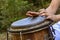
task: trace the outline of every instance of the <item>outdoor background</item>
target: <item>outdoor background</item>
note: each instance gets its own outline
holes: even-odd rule
[[[5,31],[6,31],[7,28],[10,27],[10,24],[15,21],[18,20],[22,19],[23,18],[27,16],[25,15],[27,11],[31,10],[32,11],[37,11],[42,8],[46,8],[49,4],[50,0],[0,0],[0,32]]]
[[[31,10],[32,11],[38,11],[40,9],[48,7],[51,1],[52,0],[0,0],[0,40],[6,40],[6,30],[9,26],[10,28],[11,23],[17,20],[19,20],[25,17],[27,16],[25,15],[27,11]]]

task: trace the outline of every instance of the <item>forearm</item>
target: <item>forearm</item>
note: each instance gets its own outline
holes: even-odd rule
[[[48,13],[55,14],[59,6],[59,2],[60,2],[59,0],[52,0],[50,6],[46,9]]]

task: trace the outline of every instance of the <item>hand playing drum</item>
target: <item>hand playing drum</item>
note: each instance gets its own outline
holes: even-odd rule
[[[41,9],[37,12],[29,11],[25,14],[28,16],[32,17],[40,15],[41,16],[46,16],[46,19],[50,19],[54,21],[58,21],[60,19],[59,17],[58,19],[59,15],[55,15],[49,12],[45,9]]]

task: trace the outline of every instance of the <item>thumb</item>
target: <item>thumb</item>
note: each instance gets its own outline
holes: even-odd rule
[[[51,16],[47,16],[46,19],[51,19]]]

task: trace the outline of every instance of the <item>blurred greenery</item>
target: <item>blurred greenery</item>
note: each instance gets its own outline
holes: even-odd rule
[[[31,10],[32,11],[37,11],[42,8],[46,8],[49,4],[51,0],[0,0],[0,31],[4,31],[5,30],[9,27],[10,27],[11,23],[17,20],[19,20],[25,17],[27,16],[25,15],[27,11]]]

